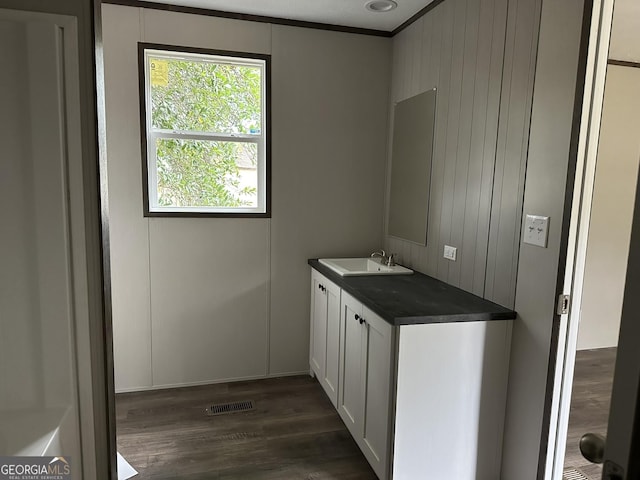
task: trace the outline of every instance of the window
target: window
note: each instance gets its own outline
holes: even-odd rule
[[[139,44],[143,149],[143,171],[145,216],[269,216],[269,87],[269,56]]]

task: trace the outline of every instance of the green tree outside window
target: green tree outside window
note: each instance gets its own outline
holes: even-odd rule
[[[161,72],[158,76],[150,75],[151,129],[157,134],[154,141],[157,184],[157,202],[159,206],[174,207],[257,207],[257,200],[259,144],[255,138],[260,136],[262,128],[262,70],[258,66],[210,61],[148,56],[149,68],[157,67]]]

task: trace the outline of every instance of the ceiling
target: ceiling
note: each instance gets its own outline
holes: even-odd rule
[[[367,11],[364,6],[367,0],[153,0],[152,3],[158,3],[200,8],[236,13],[248,14],[335,25],[378,30],[391,32],[435,0],[396,0],[398,5],[396,9],[384,13]]]
[[[616,0],[615,3],[610,47],[609,58],[613,59],[640,63],[640,2],[637,0]]]
[[[425,7],[437,0],[396,0],[398,7],[394,10],[384,13],[371,12],[363,8],[367,0],[151,0],[150,3],[209,9],[232,13],[247,14],[310,22],[391,32]],[[636,0],[616,0],[609,57],[618,60],[640,62],[640,2]]]

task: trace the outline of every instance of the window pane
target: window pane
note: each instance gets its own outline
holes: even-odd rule
[[[156,143],[157,153],[157,189],[158,207],[258,207],[257,189],[258,185],[258,148],[256,143],[168,139],[158,139]]]
[[[261,115],[261,70],[258,66],[237,65],[191,60],[149,57],[149,61],[152,111],[152,127],[161,129],[230,134],[260,134],[262,126]]]

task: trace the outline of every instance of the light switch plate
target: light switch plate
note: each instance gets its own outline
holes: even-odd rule
[[[444,248],[444,258],[454,261],[456,260],[457,253],[457,249],[458,248],[447,245],[445,245]]]
[[[546,249],[547,245],[548,235],[549,217],[545,216],[531,215],[526,215],[525,223],[524,227],[523,240],[524,243],[541,247]]]

